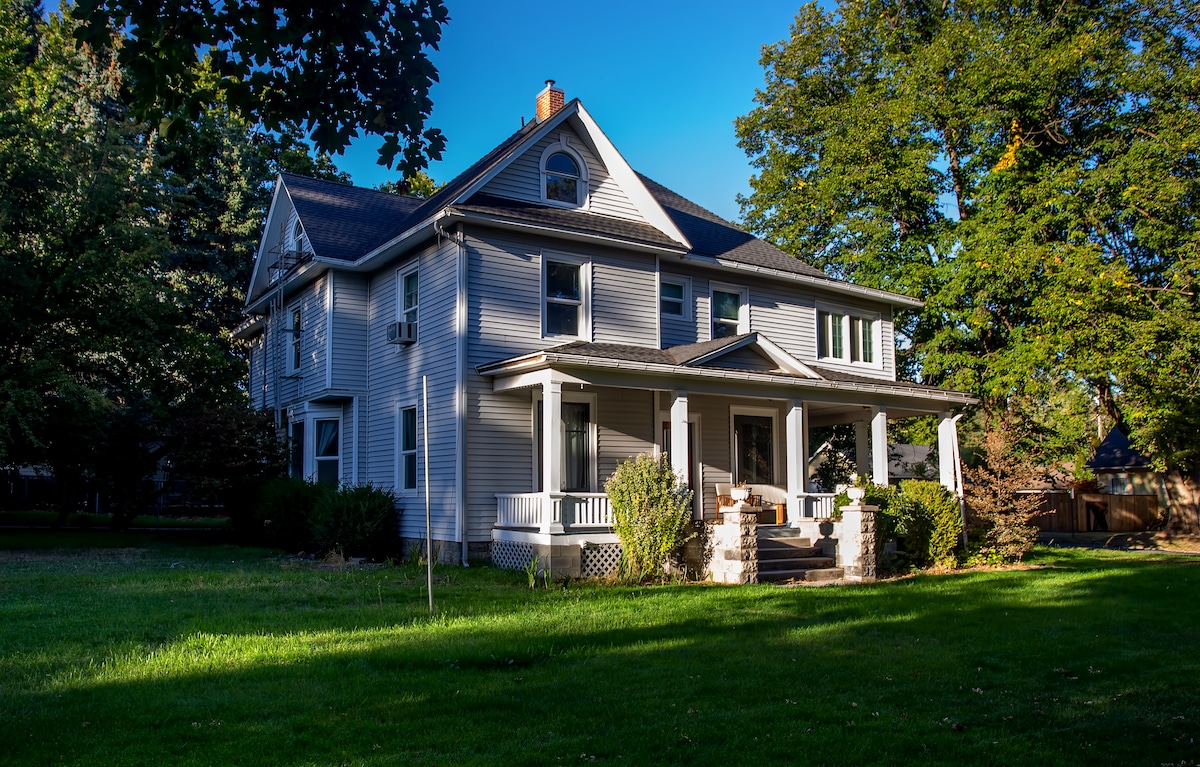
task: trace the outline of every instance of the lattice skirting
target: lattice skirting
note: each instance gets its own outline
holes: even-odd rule
[[[501,569],[520,570],[525,570],[532,559],[534,551],[534,544],[526,542],[506,541],[493,541],[491,555],[493,565]]]
[[[610,544],[591,544],[581,550],[581,575],[585,578],[597,577],[611,574],[617,570],[621,555],[621,547],[619,543]]]

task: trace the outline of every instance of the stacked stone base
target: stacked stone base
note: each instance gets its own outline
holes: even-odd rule
[[[731,584],[758,583],[758,560],[757,515],[753,508],[744,502],[740,502],[731,511],[725,512],[720,523],[709,525],[709,537],[711,544],[711,557],[708,562],[706,574],[714,583]]]

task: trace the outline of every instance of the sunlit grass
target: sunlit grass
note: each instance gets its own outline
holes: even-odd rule
[[[144,549],[0,551],[0,732],[5,764],[556,764],[595,761],[628,764],[1193,764],[1200,756],[1193,738],[1200,711],[1200,663],[1193,652],[1200,625],[1197,560],[1100,552],[1038,551],[1031,569],[922,576],[867,586],[814,589],[690,586],[635,588],[570,584],[565,590],[527,590],[523,574],[478,567],[438,571],[435,616],[427,615],[423,570],[389,567],[331,569],[251,549],[157,545]]]

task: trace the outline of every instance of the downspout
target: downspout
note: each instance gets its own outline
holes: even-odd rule
[[[439,218],[434,220],[434,228],[440,238],[445,235],[456,244],[456,296],[455,341],[456,366],[455,375],[455,516],[456,538],[460,545],[460,559],[462,567],[469,567],[469,543],[465,525],[466,497],[465,477],[466,473],[466,386],[467,280],[467,257],[463,234],[460,229],[449,232],[442,228]]]

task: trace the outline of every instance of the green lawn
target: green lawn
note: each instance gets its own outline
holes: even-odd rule
[[[976,572],[839,588],[705,587],[606,588],[575,584],[564,590],[530,592],[523,575],[479,567],[438,572],[436,618],[427,617],[422,570],[384,567],[327,569],[248,548],[155,544],[138,548],[0,550],[0,745],[4,765],[195,765],[626,764],[796,764],[1193,765],[1200,759],[1200,657],[1200,559],[1086,551],[1038,550],[1028,570]]]
[[[229,529],[229,521],[227,517],[201,517],[158,515],[138,515],[131,520],[130,527],[137,528],[182,529]],[[59,516],[57,512],[34,510],[0,510],[0,527],[45,527],[55,525]],[[111,524],[111,515],[91,513],[72,513],[68,515],[65,527],[87,530],[108,528]]]

